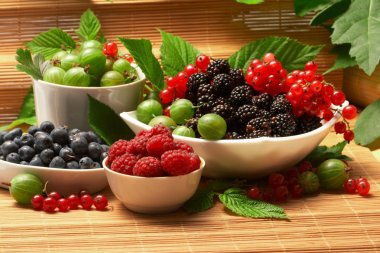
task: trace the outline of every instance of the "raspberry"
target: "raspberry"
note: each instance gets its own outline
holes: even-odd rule
[[[111,166],[111,170],[124,174],[133,175],[133,168],[137,161],[138,161],[137,157],[131,154],[127,153],[123,155],[118,157],[112,162]]]
[[[145,177],[155,177],[164,176],[165,174],[163,170],[161,165],[160,160],[155,157],[147,156],[148,157],[144,157],[137,161],[137,162],[133,168],[133,175]]]
[[[171,137],[172,134],[170,129],[161,124],[157,124],[159,125],[155,125],[152,129],[148,130],[144,130],[138,133],[136,137],[147,137],[149,138],[155,135],[162,134],[167,135]]]
[[[120,139],[112,144],[109,149],[108,154],[108,163],[110,164],[118,157],[122,155],[126,152],[129,142],[125,140]]]
[[[172,149],[173,144],[173,140],[172,138],[168,136],[163,134],[159,134],[152,137],[147,141],[146,148],[149,156],[159,157],[165,152]]]
[[[198,169],[200,166],[200,160],[199,156],[193,153],[189,153],[185,151],[181,150],[172,150],[165,152],[161,157],[161,161],[162,169],[168,174],[172,176],[184,175],[194,171]]]
[[[179,142],[177,141],[173,143],[172,150],[182,150],[190,153],[194,153],[194,152],[193,148],[189,145],[183,142]]]
[[[148,153],[146,149],[146,144],[148,140],[148,138],[146,137],[136,137],[130,141],[128,146],[126,150],[127,152],[140,157],[147,156]]]

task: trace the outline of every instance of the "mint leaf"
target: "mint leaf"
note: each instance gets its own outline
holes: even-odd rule
[[[317,167],[320,164],[324,161],[328,159],[333,159],[350,160],[352,159],[347,156],[343,155],[342,152],[347,143],[346,141],[343,141],[331,147],[323,146],[319,146],[312,151],[305,159],[311,162],[313,166]]]
[[[360,68],[363,69],[366,74],[371,75],[379,62],[380,58],[380,35],[379,29],[380,25],[380,2],[377,0],[356,0],[358,1],[353,1],[348,10],[335,21],[333,25],[334,30],[331,36],[331,39],[334,44],[342,44],[347,43],[351,44],[351,48],[349,52],[351,57],[354,57]]]
[[[246,4],[259,4],[264,2],[264,0],[236,0],[236,2]]]
[[[378,100],[372,103],[365,108],[360,114],[357,120],[354,131],[355,135],[355,143],[363,146],[367,146],[371,144],[380,138],[380,98]]]
[[[283,209],[274,205],[262,201],[249,199],[243,189],[236,188],[232,188],[227,190],[222,194],[219,195],[219,199],[225,206],[227,208],[236,214],[241,216],[253,218],[265,218],[284,219],[288,219],[288,218]]]
[[[89,9],[81,15],[80,21],[79,32],[78,30],[77,33],[83,41],[92,40],[96,39],[98,33],[99,33],[101,26],[99,21],[95,14]]]
[[[118,37],[118,38],[122,43],[129,51],[138,65],[146,76],[147,79],[159,90],[163,89],[165,85],[164,78],[164,74],[157,59],[155,57],[152,52],[152,45],[149,40],[141,39],[129,39]]]
[[[16,60],[20,63],[16,65],[16,69],[20,71],[24,72],[32,77],[33,79],[38,80],[42,79],[44,71],[48,68],[50,67],[50,63],[46,61],[42,55],[38,54],[32,59],[32,57],[30,52],[31,51],[20,48],[16,50]]]
[[[162,64],[166,75],[171,76],[175,76],[178,72],[183,71],[187,64],[195,64],[196,56],[201,53],[196,49],[188,42],[179,37],[167,32],[160,30],[162,38],[162,44],[160,48]]]
[[[327,6],[331,6],[334,3],[340,1],[338,0],[294,0],[294,8],[296,15],[300,16],[304,16],[305,15],[309,12],[314,11],[318,11],[323,9],[327,7]]]
[[[50,59],[54,54],[64,49],[75,49],[76,45],[74,41],[71,36],[59,28],[53,28],[46,32],[44,32],[35,37],[32,41],[26,44],[32,53],[36,54],[41,53],[46,59]]]
[[[131,139],[135,136],[131,129],[128,127],[118,114],[117,114],[108,106],[88,95],[89,105],[89,113],[88,118],[90,127],[109,145],[118,140],[119,139]]]
[[[331,1],[331,5],[328,5],[314,16],[310,23],[310,25],[314,26],[316,25],[320,25],[327,21],[331,19],[335,19],[336,18],[345,12],[349,7],[351,3],[351,0],[341,0],[337,1]]]
[[[185,203],[183,207],[186,212],[191,213],[201,212],[209,209],[213,207],[214,205],[214,196],[215,194],[211,189],[207,188],[199,188],[193,196]]]
[[[343,44],[341,45],[336,45],[331,52],[337,54],[337,57],[333,66],[323,73],[326,74],[327,74],[333,71],[344,68],[356,66],[357,65],[356,60],[349,55],[350,44]]]
[[[238,51],[231,56],[228,60],[232,68],[241,68],[246,70],[253,58],[262,58],[267,52],[271,52],[275,54],[276,58],[281,61],[282,65],[286,70],[291,71],[295,69],[303,69],[304,65],[307,61],[313,60],[322,48],[324,46],[314,46],[306,45],[302,44],[295,40],[285,37],[268,37],[249,43],[244,46]]]

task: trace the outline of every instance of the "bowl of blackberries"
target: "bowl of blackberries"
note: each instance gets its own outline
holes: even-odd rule
[[[159,100],[148,99],[140,103],[135,111],[124,112],[119,114],[134,132],[148,129],[157,124],[162,124],[172,129],[174,139],[187,143],[205,160],[206,164],[203,175],[208,177],[219,178],[235,177],[242,178],[260,177],[295,165],[311,152],[327,135],[333,125],[337,133],[342,133],[346,141],[353,140],[353,132],[349,129],[347,120],[356,117],[356,107],[347,104],[344,93],[335,89],[331,84],[325,81],[323,76],[317,73],[317,63],[310,61],[305,64],[304,69],[287,72],[273,54],[269,53],[261,59],[253,59],[246,72],[231,67],[226,59],[211,59],[204,55],[197,56],[196,65],[189,65],[174,77],[169,77],[166,82],[166,88],[160,91]],[[345,121],[337,121],[343,116]]]
[[[92,131],[81,131],[78,129],[69,129],[65,127],[55,127],[50,121],[44,121],[38,126],[31,126],[27,133],[23,133],[22,128],[16,128],[8,132],[0,132],[0,187],[4,188],[8,188],[10,180],[19,173],[31,173],[39,177],[42,181],[46,183],[47,190],[51,189],[60,192],[65,195],[79,192],[81,190],[86,190],[91,193],[97,192],[103,189],[107,186],[107,180],[102,167],[102,162],[107,155],[108,150],[108,146],[102,143],[101,139]]]

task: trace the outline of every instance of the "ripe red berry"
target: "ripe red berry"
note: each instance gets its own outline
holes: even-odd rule
[[[161,100],[162,103],[164,104],[168,104],[172,102],[174,98],[174,90],[172,89],[163,89],[162,91],[161,89],[159,96]]]
[[[80,199],[77,195],[73,194],[71,195],[67,198],[67,199],[69,203],[69,208],[72,210],[78,209],[78,207],[80,203]]]
[[[334,92],[331,97],[331,102],[335,105],[340,105],[344,103],[346,99],[345,94],[341,91],[334,91]]]
[[[104,44],[103,50],[103,54],[111,57],[116,57],[118,52],[118,48],[116,43],[112,42],[107,42],[109,43]]]
[[[338,123],[337,121],[334,125],[334,129],[337,134],[341,134],[345,132],[346,130],[346,124],[344,122],[340,121]]]
[[[323,111],[322,114],[324,120],[327,121],[331,120],[333,117],[333,112],[329,109],[327,109]]]
[[[370,190],[370,185],[368,181],[366,180],[362,180],[357,183],[357,187],[356,188],[358,193],[362,196],[364,196],[368,194]]]
[[[344,139],[349,142],[353,140],[354,138],[354,132],[350,130],[346,130],[345,132],[344,130],[343,137]]]
[[[55,192],[52,192],[50,193],[46,196],[53,198],[58,201],[61,197],[59,193]]]
[[[102,211],[105,210],[108,205],[108,201],[106,197],[102,195],[97,195],[93,200],[96,210]]]
[[[134,59],[130,54],[125,54],[121,57],[131,63],[135,60]]]
[[[268,64],[272,61],[276,60],[275,57],[276,56],[272,53],[266,53],[263,58],[263,62],[267,64]]]
[[[273,186],[273,188],[284,184],[285,179],[284,175],[283,175],[280,173],[274,173],[270,174],[270,175],[268,179],[268,183],[272,188]]]
[[[345,106],[342,111],[342,115],[345,119],[349,120],[354,119],[357,115],[357,108],[353,105],[347,105],[349,106]]]
[[[356,193],[357,189],[356,190],[357,184],[357,180],[355,179],[347,179],[344,184],[344,187],[347,193]]]
[[[260,189],[258,187],[254,186],[255,187],[251,187],[248,191],[247,194],[249,198],[254,199],[256,200],[260,198]]]
[[[44,198],[42,195],[36,195],[32,198],[31,202],[32,206],[34,209],[35,210],[42,210],[43,206]]]
[[[251,61],[253,62],[250,63],[250,67],[253,69],[254,69],[259,65],[263,64],[259,59],[255,59]]]
[[[170,110],[171,106],[168,106],[164,109],[163,113],[165,116],[170,117]]]
[[[282,68],[282,66],[280,62],[276,60],[272,60],[274,61],[270,61],[268,64],[269,67],[273,74],[274,73],[279,73]]]
[[[176,77],[169,77],[166,82],[167,86],[167,88],[174,88],[172,89],[176,88],[177,84],[177,81]]]
[[[93,200],[91,196],[88,194],[84,195],[80,198],[80,203],[83,209],[90,210],[93,204]]]
[[[69,209],[69,201],[66,199],[62,198],[58,200],[57,205],[60,212],[67,212]]]
[[[301,198],[303,196],[304,192],[303,188],[299,184],[295,184],[291,186],[290,190],[290,194],[292,198]]]
[[[288,188],[288,187],[284,185],[280,185],[274,189],[274,197],[277,202],[286,202],[288,198],[289,193]]]
[[[305,81],[310,82],[312,82],[314,80],[315,74],[314,72],[310,70],[306,70],[305,73],[305,78],[304,76]]]
[[[360,177],[357,179],[357,182],[366,181],[368,181],[366,178]]]
[[[57,200],[51,197],[48,197],[44,200],[43,205],[43,210],[46,212],[54,212],[57,206]]]
[[[190,64],[188,65],[184,68],[184,72],[190,77],[191,75],[196,73],[198,72],[197,68],[193,65]]]
[[[308,61],[305,65],[304,69],[305,71],[309,71],[316,72],[318,67],[316,63],[313,61]]]
[[[306,161],[302,161],[298,166],[298,172],[301,174],[306,171],[310,171],[311,170],[313,166],[312,165],[309,161],[305,160]]]
[[[210,63],[210,58],[208,56],[204,55],[201,55],[196,58],[196,67],[202,71],[202,72],[206,72],[207,68]]]
[[[322,85],[320,81],[315,80],[314,82],[313,80],[310,86],[311,91],[315,94],[316,94],[320,93],[322,89]]]
[[[89,192],[88,191],[83,189],[83,191],[82,189],[79,193],[79,197],[83,196],[84,195],[89,194]]]

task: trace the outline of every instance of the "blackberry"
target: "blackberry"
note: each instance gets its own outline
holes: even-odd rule
[[[298,118],[297,119],[297,128],[296,132],[297,134],[301,134],[309,132],[318,128],[321,126],[322,126],[320,117],[305,115]]]
[[[228,96],[230,93],[232,89],[234,84],[232,78],[227,74],[219,74],[215,76],[213,80],[213,85],[215,88],[216,94],[220,95],[221,96]]]
[[[185,98],[189,100],[194,104],[197,102],[197,93],[195,92],[193,92],[189,90],[187,90],[185,96]]]
[[[278,95],[274,100],[271,106],[270,107],[270,112],[272,115],[283,114],[289,114],[292,110],[292,106],[288,100],[282,95]]]
[[[245,104],[249,104],[254,94],[254,93],[253,89],[249,86],[248,85],[244,85],[242,86],[238,86],[234,88],[231,92],[229,99],[230,104],[235,107],[238,107]]]
[[[212,101],[216,100],[215,99],[215,96],[212,94],[206,94],[198,97],[197,101],[197,105],[200,106],[199,108],[202,113],[206,113],[211,111],[212,107]]]
[[[246,104],[238,108],[236,112],[236,117],[243,126],[244,124],[244,129],[247,122],[256,117],[259,110],[256,106]]]
[[[251,139],[254,138],[264,137],[268,137],[270,136],[270,132],[266,130],[261,129],[255,130],[254,130],[245,136],[248,136],[246,137]]]
[[[229,73],[230,69],[229,63],[224,59],[217,59],[213,61],[212,61],[207,68],[207,72],[209,77],[212,79],[217,75],[219,74],[226,73],[226,74]]]
[[[252,119],[247,123],[246,130],[247,133],[251,133],[259,130],[263,130],[266,132],[270,133],[271,129],[271,123],[270,118],[261,117],[257,117]]]
[[[214,106],[211,111],[212,113],[216,113],[217,114],[223,118],[227,121],[229,121],[231,119],[232,113],[234,109],[228,104],[220,104],[215,106]],[[228,122],[227,123],[228,125]]]
[[[229,74],[230,76],[233,81],[233,85],[234,87],[238,86],[245,85],[245,78],[242,70],[240,69],[235,69],[231,68]]]
[[[218,97],[213,103],[214,106],[225,104],[229,104],[228,101],[229,100],[223,97]]]
[[[252,100],[252,104],[256,106],[261,109],[270,110],[271,105],[273,101],[273,97],[267,93],[262,93],[262,94],[255,96],[253,96]]]
[[[198,98],[203,95],[206,95],[215,94],[215,91],[214,86],[208,83],[204,83],[206,84],[201,84],[198,89],[197,92],[197,94]]]
[[[258,111],[258,117],[270,118],[271,116],[270,112],[266,110],[262,109]]]
[[[245,136],[237,132],[231,131],[229,132],[227,132],[224,138],[225,139],[244,139],[245,137]]]
[[[201,84],[207,84],[209,83],[209,79],[207,75],[203,73],[197,73],[190,76],[187,83],[187,87],[188,91],[195,92],[197,92],[198,89]]]
[[[192,118],[188,120],[185,124],[185,126],[194,130],[194,132],[197,128],[198,119],[196,118]]]
[[[295,132],[297,125],[295,118],[291,115],[289,114],[285,114],[281,113],[281,114],[276,115],[271,118],[271,128],[275,136],[289,136],[295,133]]]

